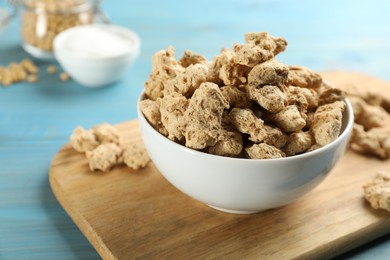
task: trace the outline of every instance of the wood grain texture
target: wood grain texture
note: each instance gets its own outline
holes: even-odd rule
[[[384,211],[374,210],[364,200],[361,186],[375,175],[378,170],[390,170],[390,162],[358,154],[348,150],[331,174],[321,185],[302,198],[287,206],[251,215],[238,215],[223,213],[210,208],[186,196],[171,185],[161,176],[152,163],[142,170],[134,171],[125,167],[118,167],[107,173],[90,173],[84,154],[76,153],[67,143],[53,159],[50,174],[50,182],[55,195],[77,225],[103,258],[108,259],[156,258],[175,259],[185,258],[194,259],[217,258],[234,259],[241,258],[250,259],[261,258],[284,259],[316,259],[333,257],[390,232],[390,214]],[[323,73],[324,78],[341,87],[346,84],[357,84],[372,88],[386,95],[390,87],[389,83],[362,74],[339,72]],[[142,143],[139,133],[137,120],[117,125],[126,143]]]

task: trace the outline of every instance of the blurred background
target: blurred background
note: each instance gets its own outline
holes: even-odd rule
[[[141,53],[132,68],[120,82],[104,88],[90,89],[83,87],[73,81],[60,81],[57,77],[45,74],[46,67],[54,62],[33,60],[41,68],[38,81],[33,84],[24,82],[0,89],[0,259],[96,259],[98,255],[58,203],[51,191],[48,179],[48,173],[52,158],[68,139],[73,129],[79,124],[87,128],[102,122],[114,124],[136,118],[136,101],[151,70],[151,56],[157,51],[171,45],[175,47],[177,59],[188,49],[212,59],[224,47],[232,47],[235,42],[243,43],[245,32],[266,31],[275,36],[284,37],[288,42],[288,48],[277,57],[281,62],[292,65],[303,65],[317,71],[352,70],[390,81],[390,2],[383,0],[368,1],[336,0],[321,1],[241,0],[191,1],[106,1],[101,2],[102,10],[114,24],[129,28],[137,32],[141,39]],[[20,46],[20,19],[14,18],[0,33],[0,67],[30,57]],[[373,256],[384,259],[390,255],[390,235],[342,256],[346,258],[369,259]],[[6,0],[0,0],[0,8],[10,10]]]

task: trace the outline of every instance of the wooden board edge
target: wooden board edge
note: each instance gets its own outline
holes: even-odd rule
[[[323,78],[330,75],[334,77],[341,76],[345,77],[346,75],[351,76],[355,76],[361,78],[363,78],[369,80],[381,81],[384,83],[389,84],[390,82],[387,80],[381,77],[376,75],[368,74],[366,72],[362,71],[350,70],[345,70],[330,69],[326,70],[323,70],[315,71],[320,74]]]
[[[331,259],[341,255],[359,247],[381,237],[386,235],[390,233],[390,219],[372,224],[362,229],[335,240],[325,245],[316,248],[304,254],[299,256],[299,259]]]
[[[58,152],[53,159],[51,165],[49,173],[49,178],[50,186],[56,198],[60,204],[64,209],[79,229],[87,239],[91,243],[94,248],[103,259],[118,260],[112,253],[106,246],[106,245],[96,233],[93,229],[89,223],[81,213],[70,203],[65,203],[65,199],[62,194],[65,194],[55,177],[55,167],[54,163],[58,155]],[[63,150],[68,144],[64,144],[59,151]]]

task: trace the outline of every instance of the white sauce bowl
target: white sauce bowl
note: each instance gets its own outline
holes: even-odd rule
[[[82,85],[88,87],[101,87],[115,82],[122,78],[139,55],[140,51],[140,39],[136,33],[126,28],[113,25],[100,25],[95,24],[73,27],[62,32],[54,39],[54,54],[56,58],[65,71],[77,82]]]

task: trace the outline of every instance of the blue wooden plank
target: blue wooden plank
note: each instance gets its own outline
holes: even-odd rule
[[[142,53],[134,66],[122,81],[108,88],[88,89],[80,86],[73,81],[65,82],[58,81],[58,75],[48,75],[45,70],[49,63],[37,61],[41,70],[37,84],[22,83],[0,90],[0,259],[97,259],[98,255],[57,202],[50,189],[47,178],[51,159],[67,140],[74,127],[80,125],[87,127],[106,121],[113,124],[136,118],[136,100],[150,71],[152,53],[171,45],[175,46],[178,58],[186,48],[203,54],[210,59],[220,51],[221,47],[230,47],[236,42],[243,42],[243,33],[250,31],[267,31],[274,35],[284,37],[290,42],[287,51],[278,58],[288,64],[299,64],[318,70],[349,69],[367,73],[390,81],[390,2],[385,0],[371,1],[334,0],[322,1],[245,0],[187,1],[103,1],[103,9],[110,17],[113,23],[131,28],[138,32],[142,41]],[[20,48],[19,23],[16,19],[0,35],[0,65],[5,65],[12,61],[18,61],[29,56]],[[346,254],[343,258],[366,259],[386,259],[390,254],[390,236],[381,239]],[[0,8],[5,6],[5,1],[0,1]]]

